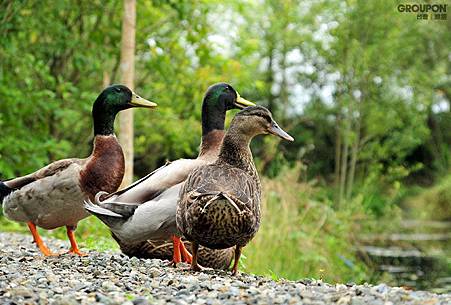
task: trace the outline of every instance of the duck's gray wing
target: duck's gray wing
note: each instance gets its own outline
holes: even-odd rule
[[[85,208],[96,216],[109,227],[116,237],[125,242],[130,243],[156,238],[167,238],[176,231],[175,217],[177,200],[180,189],[183,183],[181,183],[170,188],[152,200],[146,202],[141,204],[130,204],[118,202],[103,202],[99,200],[99,205],[86,200]]]
[[[66,169],[74,163],[81,163],[82,160],[78,159],[64,159],[52,163],[42,168],[35,172],[24,176],[15,178],[5,181],[0,181],[0,203],[2,203],[5,197],[16,191],[29,184],[37,181],[44,178],[52,176]]]
[[[82,218],[89,216],[84,210],[81,205],[85,196],[80,184],[80,172],[83,168],[81,162],[77,162],[73,160],[63,160],[51,164],[27,177],[21,177],[6,182],[5,185],[11,185],[17,187],[2,199],[2,207],[5,216],[12,220],[26,222],[30,221],[39,226],[46,229],[52,229],[64,225],[74,225]]]
[[[206,163],[206,161],[198,159],[182,159],[168,163],[147,175],[124,189],[106,196],[103,198],[104,202],[136,203],[137,204],[143,203],[154,199],[173,186],[178,184],[184,181],[192,170]]]
[[[28,184],[43,178],[51,176],[65,169],[74,163],[79,163],[82,161],[79,159],[65,159],[56,161],[42,168],[35,172],[30,174],[5,181],[2,183],[7,187],[14,190],[19,189]]]

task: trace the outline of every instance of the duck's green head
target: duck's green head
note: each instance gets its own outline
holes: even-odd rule
[[[116,114],[120,111],[134,107],[154,108],[158,105],[154,103],[142,98],[127,87],[123,85],[112,85],[103,90],[94,103],[92,112],[94,123],[94,133],[97,135],[106,135],[114,133],[114,122]]]
[[[238,92],[230,85],[226,83],[218,83],[209,87],[203,99],[202,112],[202,119],[203,135],[204,135],[213,130],[223,130],[224,128],[225,116],[227,110],[234,109],[242,109],[246,107],[255,105],[254,103],[242,98]]]
[[[94,103],[93,110],[104,112],[118,112],[129,108],[136,107],[153,108],[158,105],[154,103],[142,98],[135,93],[127,87],[123,85],[113,85],[104,89],[98,97]]]

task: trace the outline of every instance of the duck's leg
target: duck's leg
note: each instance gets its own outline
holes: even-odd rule
[[[30,231],[31,231],[34,241],[41,252],[46,256],[54,256],[57,254],[52,253],[49,249],[44,243],[38,232],[35,224],[31,222],[28,222],[27,224]]]
[[[186,248],[181,238],[175,235],[172,235],[171,238],[173,242],[173,259],[171,263],[169,264],[175,267],[178,263],[182,262],[182,256],[183,258],[183,262],[189,263],[189,265],[192,261],[192,257],[188,250]]]
[[[237,245],[235,249],[234,263],[232,269],[232,275],[236,275],[237,273],[239,260],[241,255],[241,247]]]
[[[199,244],[195,242],[192,242],[192,257],[191,270],[198,271],[202,271],[204,268],[199,265],[197,261],[198,261],[198,256]]]
[[[88,255],[84,253],[79,250],[75,237],[74,230],[75,232],[75,227],[73,226],[66,226],[67,234],[71,244],[71,248],[68,252],[68,253],[80,255],[78,256],[85,256]]]
[[[173,242],[173,259],[170,265],[171,265],[175,267],[177,266],[177,264],[181,262],[181,254],[180,245],[181,241],[180,238],[175,235],[172,235],[171,238]]]
[[[186,248],[182,240],[180,240],[180,245],[179,243],[180,249],[180,251],[184,261],[185,262],[189,264],[193,263],[192,262],[192,256]]]

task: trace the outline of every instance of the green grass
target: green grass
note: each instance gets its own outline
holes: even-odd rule
[[[402,204],[403,208],[405,209],[408,216],[412,218],[428,220],[447,221],[451,221],[451,173],[450,173],[438,181],[434,186],[425,189],[421,188],[415,189],[416,195],[406,198]]]

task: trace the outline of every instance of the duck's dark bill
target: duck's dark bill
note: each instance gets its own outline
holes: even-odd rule
[[[235,102],[235,105],[240,108],[244,108],[250,106],[255,106],[256,104],[243,98],[237,93],[237,98]]]
[[[139,96],[133,92],[132,94],[132,98],[129,104],[133,106],[133,107],[137,107],[152,108],[157,107],[157,104],[147,100]]]
[[[270,133],[280,137],[283,139],[290,141],[294,141],[294,138],[287,133],[282,129],[280,128],[276,122],[273,122],[273,123],[270,129],[269,130]]]

